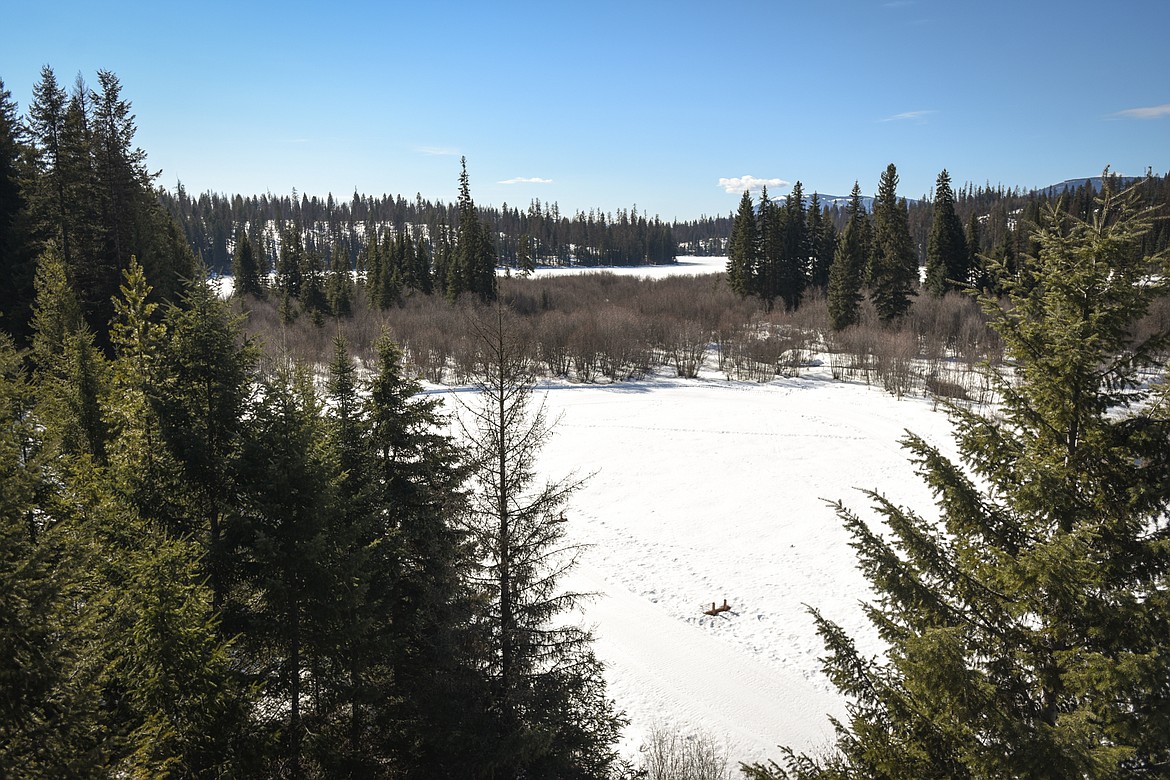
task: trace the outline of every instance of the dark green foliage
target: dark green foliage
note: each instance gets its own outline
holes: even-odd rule
[[[848,221],[838,240],[828,278],[827,298],[831,327],[838,332],[860,322],[860,306],[862,299],[862,287],[868,249],[868,219],[861,204],[860,189],[856,181],[852,193]]]
[[[496,254],[493,240],[486,225],[481,221],[474,203],[471,198],[465,158],[461,158],[461,169],[459,195],[457,204],[458,218],[453,258],[447,272],[447,296],[453,300],[465,292],[473,293],[482,301],[494,300],[496,295]]]
[[[1165,329],[1136,342],[1129,329],[1153,299],[1166,294],[1170,258],[1140,253],[1152,216],[1133,207],[1133,193],[1119,195],[1107,189],[1086,220],[1050,208],[1036,237],[1040,253],[1020,259],[1015,277],[1003,276],[1010,300],[982,299],[1015,365],[1014,375],[991,375],[1003,402],[994,416],[961,407],[951,409],[961,461],[953,462],[918,437],[908,436],[904,443],[938,501],[938,521],[896,506],[874,491],[869,494],[889,533],[881,536],[848,509],[837,507],[878,598],[866,611],[890,648],[884,660],[864,659],[841,629],[814,611],[827,650],[826,673],[850,699],[848,724],[839,724],[836,751],[819,759],[788,755],[787,769],[755,767],[755,777],[1069,777],[1102,778],[1161,776],[1170,760],[1170,594],[1167,508],[1170,504],[1170,409],[1164,389],[1146,384],[1170,335]]]
[[[178,532],[200,541],[204,552],[202,562],[216,613],[223,609],[229,584],[228,554],[224,547],[231,528],[239,519],[240,460],[248,432],[246,420],[256,379],[257,352],[242,336],[242,322],[204,281],[191,281],[180,306],[167,307],[164,319],[168,334],[160,354],[165,381],[156,394],[162,435],[179,468],[187,510]]]
[[[785,200],[783,226],[783,240],[780,254],[777,259],[776,284],[777,293],[783,302],[786,310],[791,311],[799,307],[808,281],[808,264],[812,252],[805,208],[802,184],[798,180]]]
[[[869,270],[870,295],[882,323],[888,323],[901,316],[908,310],[918,281],[918,263],[909,229],[906,201],[898,198],[896,192],[898,177],[894,164],[890,164],[882,174],[878,192],[874,202],[872,251]]]
[[[28,199],[30,236],[42,247],[53,240],[65,265],[67,279],[74,289],[90,331],[105,352],[110,348],[106,332],[123,270],[135,256],[158,299],[171,300],[194,271],[194,256],[183,236],[157,201],[143,151],[133,146],[136,129],[129,103],[122,98],[120,81],[109,71],[98,71],[99,89],[91,92],[79,78],[71,95],[66,95],[48,66],[36,86],[28,120],[32,156],[23,187]]]
[[[235,250],[232,257],[233,294],[239,296],[250,296],[256,298],[262,297],[264,292],[259,265],[251,243],[245,231],[241,229],[238,233]]]
[[[744,190],[732,228],[728,249],[727,277],[729,285],[733,291],[742,296],[746,296],[751,293],[759,262],[760,242],[754,206],[749,192]]]
[[[0,318],[0,326],[14,337],[18,346],[28,346],[31,338],[31,307],[35,266],[35,253],[28,236],[27,201],[21,185],[20,168],[27,153],[16,105],[0,79]]]
[[[963,289],[970,283],[969,257],[962,222],[955,210],[955,199],[948,172],[944,169],[939,175],[936,182],[933,219],[927,249],[925,286],[932,295],[941,296],[950,290]]]
[[[300,297],[304,280],[303,275],[305,268],[305,252],[300,232],[296,230],[286,230],[281,236],[279,254],[275,269],[275,287],[279,293],[295,299]]]
[[[837,240],[837,232],[826,209],[821,208],[818,194],[814,192],[811,198],[808,213],[808,231],[810,256],[808,286],[812,289],[826,292],[828,287],[830,270],[834,257]]]

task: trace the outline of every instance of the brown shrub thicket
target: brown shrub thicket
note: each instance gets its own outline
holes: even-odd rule
[[[987,401],[989,386],[975,367],[983,361],[998,366],[1003,349],[975,300],[962,294],[917,297],[909,313],[892,326],[882,325],[869,302],[863,304],[860,324],[841,332],[831,331],[825,298],[812,293],[796,311],[763,308],[757,300],[734,295],[721,275],[671,277],[659,280],[599,273],[572,277],[500,280],[500,300],[529,326],[524,348],[543,373],[584,383],[636,380],[663,366],[679,377],[695,378],[704,370],[716,370],[729,379],[759,381],[798,375],[809,366],[826,359],[833,378],[877,385],[896,395],[927,394],[942,398]],[[387,330],[401,345],[415,375],[432,383],[464,384],[474,375],[480,358],[467,326],[470,310],[482,305],[472,298],[452,303],[438,296],[413,295],[385,311],[371,306],[359,289],[349,318],[310,317],[298,311],[296,303],[281,305],[274,294],[268,299],[235,303],[248,311],[247,328],[269,355],[323,367],[331,360],[334,336],[341,335],[357,358],[369,362],[378,333]],[[1170,317],[1170,302],[1155,307],[1137,330],[1150,329]]]

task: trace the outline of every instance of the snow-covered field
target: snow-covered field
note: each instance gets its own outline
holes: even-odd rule
[[[674,264],[649,266],[577,267],[562,267],[540,266],[532,275],[536,277],[549,278],[604,272],[624,276],[634,276],[654,279],[677,275],[718,273],[725,271],[728,258],[724,256],[679,256]]]
[[[949,423],[924,399],[897,400],[874,387],[833,381],[827,368],[812,367],[793,378],[763,383],[729,382],[712,369],[696,380],[681,380],[664,373],[641,381],[610,385],[584,385],[552,380],[539,388],[551,419],[561,418],[540,459],[541,470],[552,480],[574,473],[589,478],[568,511],[570,541],[588,545],[568,586],[598,594],[586,608],[585,621],[594,627],[596,652],[608,666],[609,693],[631,719],[625,749],[633,751],[656,726],[696,734],[727,747],[732,761],[779,758],[778,744],[814,752],[833,741],[827,715],[845,716],[843,701],[820,671],[823,649],[805,605],[842,624],[866,654],[880,653],[881,645],[858,605],[870,595],[845,531],[826,501],[841,499],[872,520],[867,501],[854,488],[876,488],[896,501],[929,515],[933,505],[929,491],[915,475],[898,442],[907,429],[951,451]],[[637,275],[723,271],[726,258],[684,258],[680,266],[618,270]],[[702,611],[726,600],[731,609],[712,618]],[[574,272],[548,268],[541,275]]]
[[[590,545],[569,585],[599,594],[586,609],[586,620],[595,627],[597,654],[607,663],[610,693],[632,720],[628,742],[635,747],[655,725],[698,733],[727,746],[733,759],[752,760],[778,756],[778,743],[812,751],[832,740],[827,714],[844,715],[843,702],[819,670],[822,646],[804,605],[814,606],[847,628],[865,652],[879,653],[881,647],[857,605],[869,593],[842,525],[823,499],[842,499],[864,513],[869,506],[853,488],[877,488],[897,501],[929,514],[932,499],[896,443],[907,428],[939,444],[949,441],[947,420],[922,399],[896,400],[878,390],[834,381],[815,369],[801,377],[757,384],[711,378],[687,381],[660,377],[636,383],[607,385],[546,384],[544,396],[551,417],[562,416],[539,462],[549,478],[592,474],[568,511],[570,540]],[[702,612],[725,599],[732,609],[713,618]]]

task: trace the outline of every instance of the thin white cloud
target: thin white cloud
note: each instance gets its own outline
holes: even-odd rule
[[[499,181],[498,184],[506,185],[519,184],[549,184],[553,183],[553,180],[539,177],[516,177],[507,180]]]
[[[447,147],[423,146],[414,148],[417,153],[434,156],[458,156],[460,153],[458,149]]]
[[[791,185],[789,181],[778,178],[763,179],[748,175],[730,178],[720,178],[717,185],[723,188],[727,193],[736,194],[741,194],[746,191],[757,191],[765,187],[782,187]]]
[[[919,110],[900,113],[878,120],[881,122],[888,122],[921,119],[936,112],[932,110]]]
[[[1139,107],[1120,111],[1112,115],[1116,118],[1139,119],[1155,119],[1170,116],[1170,103],[1155,106],[1143,107]]]

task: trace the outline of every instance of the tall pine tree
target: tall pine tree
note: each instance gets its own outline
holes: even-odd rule
[[[895,194],[899,178],[892,162],[882,174],[874,203],[873,226],[873,241],[869,275],[870,295],[882,323],[888,323],[901,316],[909,309],[918,278],[917,258],[910,232],[906,201]]]
[[[838,239],[828,278],[827,299],[831,326],[836,332],[860,323],[863,280],[868,250],[868,218],[862,205],[859,185],[855,181],[847,212],[847,222]]]
[[[955,198],[948,172],[944,169],[937,177],[933,209],[932,224],[927,246],[925,286],[932,295],[941,296],[950,290],[965,288],[970,282],[969,256],[962,223],[955,210]]]

